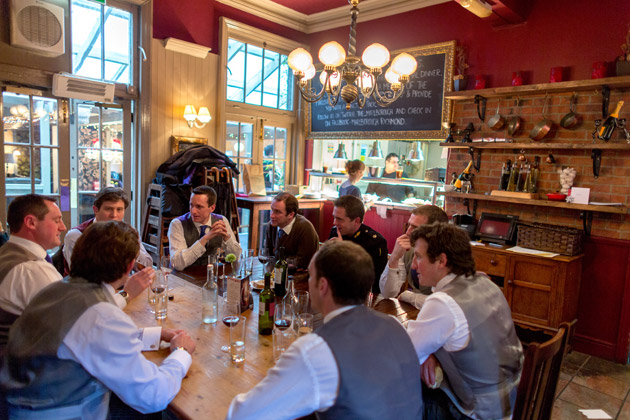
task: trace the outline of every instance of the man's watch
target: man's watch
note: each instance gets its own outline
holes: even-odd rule
[[[186,348],[182,346],[177,346],[175,350],[183,350],[187,352],[188,353],[189,353],[187,349]]]
[[[129,297],[128,293],[124,290],[122,290],[117,293],[124,298],[127,304],[129,301]]]

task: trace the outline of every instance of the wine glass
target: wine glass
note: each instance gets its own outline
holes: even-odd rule
[[[163,257],[162,255],[160,262],[160,266],[162,273],[166,276],[171,273],[173,269],[172,264],[170,257],[171,256],[165,255]]]
[[[263,265],[263,278],[264,276],[264,272],[268,263],[273,259],[273,256],[272,256],[269,248],[265,247],[261,247],[259,251],[258,258],[259,262]]]
[[[227,294],[222,298],[221,313],[222,321],[225,326],[229,328],[231,324],[235,324],[239,322],[240,310],[240,302],[234,302],[228,301]],[[220,348],[224,352],[230,352],[230,345],[225,345]]]
[[[287,330],[291,326],[292,316],[292,310],[291,303],[284,300],[275,305],[274,323],[276,328],[282,331]]]
[[[309,292],[300,290],[294,292],[291,304],[293,312],[295,316],[299,315],[308,311],[309,299]]]

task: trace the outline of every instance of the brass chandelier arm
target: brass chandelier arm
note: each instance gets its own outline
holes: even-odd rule
[[[389,91],[381,93],[378,88],[378,84],[376,84],[372,95],[379,106],[383,107],[387,106],[391,104],[401,97],[401,96],[404,91],[404,84],[401,84],[401,87],[398,89],[393,89]]]

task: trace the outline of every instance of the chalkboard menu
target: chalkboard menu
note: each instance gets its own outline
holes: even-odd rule
[[[444,92],[451,92],[452,82],[453,60],[455,41],[436,44],[391,52],[392,60],[399,52],[406,52],[417,58],[418,68],[410,78],[401,97],[389,106],[380,107],[373,98],[368,98],[362,110],[355,101],[347,111],[345,102],[340,97],[335,107],[331,107],[326,99],[326,95],[319,101],[307,105],[306,120],[307,138],[402,139],[421,139],[444,138],[447,134],[442,124],[447,121],[450,114],[450,101],[444,99]],[[382,75],[378,77],[379,92],[389,92],[389,84]],[[318,79],[319,73],[312,81],[312,89],[319,93],[322,85]]]

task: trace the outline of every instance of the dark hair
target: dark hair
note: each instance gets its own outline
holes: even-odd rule
[[[468,234],[463,230],[457,226],[446,223],[435,223],[431,224],[426,224],[413,230],[410,237],[413,247],[420,238],[427,242],[427,256],[432,264],[443,252],[447,258],[446,265],[452,274],[469,276],[475,274],[475,262],[473,258]]]
[[[412,215],[422,215],[427,217],[427,224],[437,223],[448,223],[449,220],[447,214],[440,207],[433,205],[424,205],[416,207],[412,211]]]
[[[116,221],[93,223],[84,231],[77,241],[72,253],[70,275],[74,277],[81,277],[92,283],[111,283],[119,279],[126,273],[130,263],[136,259],[139,251],[139,237],[137,231],[127,223]]]
[[[293,212],[293,213],[297,214],[299,208],[299,204],[297,199],[291,194],[286,192],[282,192],[278,194],[272,199],[275,201],[281,201],[285,203],[286,213],[288,215]]]
[[[330,285],[334,302],[340,305],[352,305],[364,303],[371,289],[374,279],[374,268],[372,258],[361,246],[349,241],[332,241],[323,244],[313,258],[313,262],[318,283],[321,277],[325,277]]]
[[[340,208],[344,209],[347,217],[352,220],[359,218],[362,223],[364,218],[365,213],[365,209],[362,201],[356,197],[352,196],[344,196],[337,198],[334,202],[334,206]]]
[[[365,171],[365,163],[360,160],[350,160],[346,162],[345,166],[346,170],[349,175],[353,175],[361,171]]]
[[[11,234],[19,232],[23,226],[24,218],[28,215],[33,215],[39,220],[43,220],[45,216],[49,211],[45,201],[56,203],[56,199],[38,194],[28,194],[14,198],[8,206],[7,223]]]
[[[386,156],[385,160],[388,161],[392,158],[395,157],[399,159],[399,155],[395,153],[390,153]]]
[[[192,194],[201,195],[206,195],[207,197],[208,207],[209,207],[215,204],[217,200],[217,196],[216,192],[212,187],[205,185],[195,187],[192,191]]]
[[[95,198],[94,205],[99,211],[104,202],[117,202],[123,200],[125,209],[127,209],[130,202],[125,192],[122,188],[116,187],[107,187],[102,189],[101,189]]]

